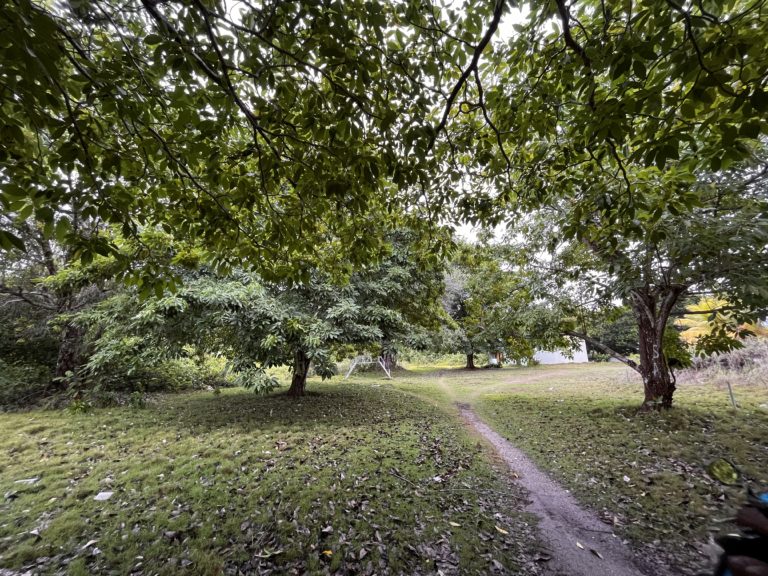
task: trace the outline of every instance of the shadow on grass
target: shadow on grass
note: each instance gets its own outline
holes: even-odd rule
[[[400,422],[417,421],[425,416],[425,411],[386,384],[336,384],[309,391],[303,398],[289,397],[284,390],[264,396],[245,391],[228,391],[220,395],[200,394],[164,398],[159,404],[148,409],[156,412],[159,419],[158,424],[164,426],[171,424],[196,432],[227,427],[243,431],[258,431],[281,430],[308,431],[313,429],[338,427],[353,428],[365,427],[389,421]]]

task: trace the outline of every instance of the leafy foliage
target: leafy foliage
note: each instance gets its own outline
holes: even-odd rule
[[[522,278],[504,266],[503,256],[492,244],[477,245],[462,245],[454,258],[453,264],[445,278],[445,290],[442,300],[443,308],[454,324],[448,326],[444,346],[453,351],[462,351],[469,359],[475,354],[481,353],[498,354],[509,360],[526,360],[532,357],[534,346],[541,341],[540,334],[535,335],[527,329],[526,321],[531,319],[531,297]]]
[[[439,262],[405,231],[392,240],[390,255],[378,265],[359,269],[346,284],[334,283],[330,276],[315,271],[306,284],[271,283],[242,271],[222,278],[204,270],[186,273],[183,283],[175,293],[142,299],[136,292],[124,292],[79,315],[77,322],[87,328],[92,337],[93,350],[86,367],[91,374],[106,377],[111,373],[134,373],[145,365],[190,354],[212,354],[228,358],[237,381],[264,393],[273,388],[277,381],[264,370],[286,365],[305,380],[310,361],[316,374],[326,378],[334,374],[336,354],[377,344],[385,340],[407,339],[416,326],[433,324],[440,276]]]
[[[137,237],[145,228],[160,228],[182,239],[206,245],[220,273],[246,262],[268,280],[290,278],[308,281],[312,266],[343,277],[350,263],[367,262],[381,250],[383,233],[391,228],[391,210],[406,201],[417,206],[416,187],[432,187],[425,155],[431,130],[431,116],[444,67],[427,56],[442,49],[460,65],[466,60],[465,46],[444,31],[464,25],[467,40],[483,23],[478,12],[464,17],[453,9],[444,16],[412,3],[348,2],[341,5],[268,1],[258,6],[245,2],[198,1],[178,10],[168,4],[133,1],[128,6],[108,0],[51,4],[25,0],[9,4],[3,12],[4,32],[0,63],[3,85],[0,115],[5,145],[0,160],[0,205],[21,220],[34,217],[49,239],[55,237],[85,263],[118,250],[99,229],[87,233],[78,227],[80,219],[117,226],[125,238]],[[5,250],[20,249],[28,243],[3,222],[0,245]],[[140,279],[160,284],[166,276],[143,269]],[[128,269],[129,258],[119,262]]]
[[[510,42],[499,43],[463,89],[466,105],[461,105],[447,138],[452,148],[468,151],[463,161],[474,168],[474,159],[483,167],[475,180],[477,193],[458,198],[459,211],[471,218],[510,222],[527,241],[523,253],[537,257],[544,253],[565,264],[556,266],[562,284],[584,276],[595,298],[618,299],[633,307],[639,328],[640,369],[647,381],[646,406],[671,405],[674,384],[663,358],[663,335],[671,308],[690,288],[727,295],[754,319],[768,303],[768,266],[764,144],[768,57],[763,49],[766,31],[761,4],[744,1],[681,4],[665,0],[556,2],[530,3],[527,17]],[[531,212],[538,223],[529,227]],[[578,250],[585,253],[567,262]]]

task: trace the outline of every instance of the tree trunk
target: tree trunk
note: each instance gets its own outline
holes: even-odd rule
[[[391,372],[395,368],[397,364],[397,353],[389,341],[384,341],[381,346],[380,355],[383,363],[387,370]]]
[[[674,305],[685,290],[682,286],[663,287],[638,289],[632,291],[632,305],[638,324],[638,329],[640,364],[638,370],[642,377],[644,386],[644,399],[642,410],[657,410],[671,408],[675,389],[675,379],[663,350],[663,338],[669,316]]]
[[[306,381],[311,359],[307,356],[303,350],[299,349],[295,352],[294,358],[293,375],[291,385],[288,391],[288,396],[300,397],[305,394]]]
[[[476,367],[474,363],[474,353],[467,353],[466,356],[466,369],[472,370],[476,369]]]
[[[81,354],[81,344],[83,331],[80,327],[68,322],[64,327],[60,337],[60,341],[55,372],[55,379],[56,387],[63,389],[66,388],[66,383],[61,380],[69,373],[75,373],[79,366]]]

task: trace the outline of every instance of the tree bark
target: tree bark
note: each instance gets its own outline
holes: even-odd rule
[[[392,371],[397,365],[397,353],[389,341],[384,341],[381,346],[380,355],[381,359],[385,366],[388,371]]]
[[[293,375],[291,385],[287,393],[289,396],[296,397],[302,397],[305,393],[306,381],[311,360],[302,349],[297,349],[294,355]]]
[[[83,332],[82,328],[68,322],[61,333],[56,365],[54,375],[55,388],[66,389],[66,384],[62,379],[69,373],[75,373],[79,367],[81,356],[81,347]]]
[[[685,287],[673,285],[653,289],[645,288],[632,290],[632,307],[638,323],[638,329],[640,364],[638,370],[642,377],[644,386],[644,400],[642,410],[658,410],[671,408],[676,387],[674,375],[670,368],[663,349],[663,337],[671,311],[678,299],[685,291]]]
[[[467,353],[466,356],[466,369],[472,370],[476,369],[476,367],[474,363],[474,353]]]

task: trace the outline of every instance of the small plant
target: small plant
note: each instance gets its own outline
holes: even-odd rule
[[[249,367],[237,373],[235,382],[242,387],[252,390],[257,394],[266,394],[281,386],[280,382],[275,376],[270,374],[258,367]]]
[[[93,408],[93,404],[89,401],[82,399],[76,399],[71,401],[68,407],[69,411],[76,414],[81,414],[88,413]]]
[[[139,391],[135,391],[130,394],[128,401],[128,405],[132,408],[137,409],[142,409],[146,407],[146,402],[143,393]]]

